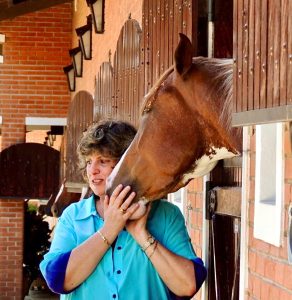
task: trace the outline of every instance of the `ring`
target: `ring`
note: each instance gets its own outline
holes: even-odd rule
[[[123,215],[126,211],[126,209],[123,209],[121,206],[119,209]]]

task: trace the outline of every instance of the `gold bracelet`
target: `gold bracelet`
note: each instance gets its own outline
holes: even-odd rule
[[[108,246],[112,246],[111,245],[107,239],[100,231],[99,229],[97,232],[102,239],[104,243],[108,245]]]
[[[158,242],[156,240],[154,246],[154,247],[152,251],[148,256],[149,260],[151,257],[154,253],[157,247]]]

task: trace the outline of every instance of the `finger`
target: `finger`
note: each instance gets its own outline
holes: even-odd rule
[[[115,201],[115,200],[122,190],[123,189],[123,185],[121,184],[119,184],[114,190],[111,196],[110,195],[109,204],[113,204]]]
[[[127,210],[124,215],[123,215],[125,219],[129,219],[134,212],[139,208],[139,203],[135,203],[131,205]]]
[[[130,186],[126,186],[126,187],[122,189],[122,190],[119,194],[114,201],[114,203],[116,207],[120,207],[120,206],[125,200],[125,199],[130,191],[131,189],[131,187]]]
[[[134,199],[136,194],[135,192],[131,192],[131,193],[127,198],[121,205],[121,208],[124,210],[128,209],[128,208],[131,204],[133,200]]]
[[[108,208],[109,204],[109,196],[107,195],[105,195],[103,205],[104,203],[104,209],[106,210]]]

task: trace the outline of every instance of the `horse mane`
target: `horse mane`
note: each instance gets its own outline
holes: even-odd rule
[[[219,118],[221,123],[226,124],[229,130],[231,129],[232,108],[233,88],[233,74],[232,59],[224,59],[201,57],[193,57],[193,64],[198,67],[202,68],[209,76],[210,80],[210,86],[208,98],[214,98],[218,101],[223,101],[223,105],[220,114]]]
[[[223,101],[223,106],[219,117],[221,122],[226,124],[230,130],[231,128],[232,105],[233,89],[233,76],[232,59],[223,59],[203,57],[193,57],[192,64],[195,66],[200,68],[209,75],[210,81],[211,82],[208,97],[210,98],[214,98],[218,101]],[[174,70],[174,65],[166,70],[156,82],[154,85],[144,97],[143,103],[141,107],[141,115],[148,112],[151,109],[154,99],[151,102],[151,96],[153,96],[166,79]]]

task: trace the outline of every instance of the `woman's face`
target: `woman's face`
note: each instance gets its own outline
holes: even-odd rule
[[[95,195],[100,196],[98,197],[103,198],[105,194],[105,190],[106,180],[107,178],[110,174],[115,166],[117,162],[117,160],[102,155],[98,153],[94,153],[86,157],[86,171],[89,184],[90,188],[91,188]]]

